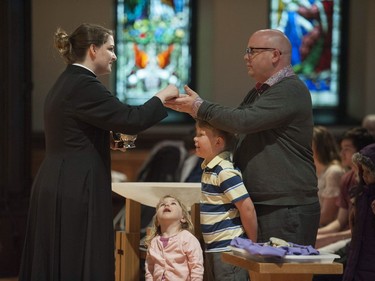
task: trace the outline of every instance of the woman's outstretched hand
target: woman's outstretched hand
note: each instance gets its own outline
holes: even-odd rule
[[[194,105],[197,100],[201,100],[201,99],[198,94],[186,85],[184,87],[186,94],[180,94],[177,98],[169,100],[165,102],[165,106],[176,111],[183,112],[187,113],[191,115],[195,115],[197,113],[195,112],[194,111]]]
[[[169,85],[154,95],[157,97],[164,103],[168,101],[176,98],[179,96],[179,92],[176,86],[175,86],[171,84]]]

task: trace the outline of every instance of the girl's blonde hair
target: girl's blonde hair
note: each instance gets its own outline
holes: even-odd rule
[[[164,195],[159,201],[156,207],[156,212],[159,208],[161,203],[162,203],[164,199],[168,198],[172,198],[176,200],[181,207],[182,209],[182,213],[183,217],[185,220],[184,222],[180,221],[181,227],[181,229],[187,230],[192,233],[193,233],[194,229],[194,226],[192,222],[190,214],[188,210],[184,204],[177,198],[173,196],[169,195]],[[158,235],[161,235],[161,228],[157,218],[157,213],[155,213],[154,217],[153,215],[152,223],[149,234],[147,236],[146,235],[145,244],[148,248],[150,244],[152,239]]]

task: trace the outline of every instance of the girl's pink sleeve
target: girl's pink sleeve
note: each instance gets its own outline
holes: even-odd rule
[[[185,251],[188,258],[188,264],[190,271],[191,276],[191,281],[202,281],[203,279],[204,268],[203,261],[203,254],[201,246],[197,238],[191,234],[188,239],[186,239],[185,247]]]
[[[149,254],[149,251],[147,251],[147,253],[145,263],[145,281],[153,281],[153,277],[151,273],[152,272],[153,272],[154,265],[153,264],[152,259]]]

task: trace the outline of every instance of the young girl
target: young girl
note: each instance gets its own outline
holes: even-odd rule
[[[193,227],[190,216],[186,207],[176,198],[166,194],[159,202],[156,207],[156,214],[154,215],[153,224],[150,233],[146,238],[147,252],[145,269],[146,271],[146,281],[157,280],[203,280],[203,274],[204,270],[202,249],[198,240],[192,233]]]
[[[357,168],[360,184],[356,192],[353,209],[354,207],[353,217],[351,217],[351,222],[352,238],[347,262],[343,278],[343,281],[356,281],[375,280],[375,270],[374,266],[375,254],[375,216],[374,212],[375,196],[375,144],[370,144],[358,152],[353,155],[353,162]]]

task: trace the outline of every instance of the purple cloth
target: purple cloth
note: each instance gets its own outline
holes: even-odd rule
[[[319,251],[311,246],[306,246],[295,244],[289,242],[290,246],[273,247],[273,246],[266,245],[263,243],[255,243],[248,239],[241,238],[237,237],[232,240],[230,244],[231,246],[243,249],[252,255],[258,255],[276,257],[282,258],[286,255],[319,255]]]

